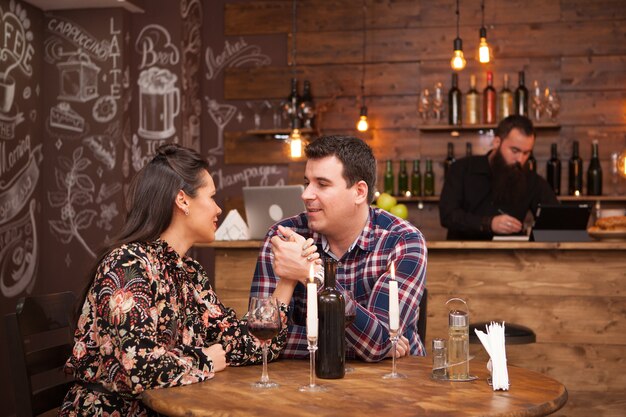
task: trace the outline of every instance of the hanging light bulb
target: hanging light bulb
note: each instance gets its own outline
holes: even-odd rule
[[[487,42],[486,37],[486,28],[482,27],[480,30],[479,56],[480,63],[490,63],[490,48]]]
[[[456,29],[457,35],[453,43],[453,56],[450,62],[453,70],[459,71],[465,68],[466,64],[462,48],[462,40],[459,35],[459,23],[460,19],[459,4],[459,0],[456,0],[456,14],[457,18],[456,25]]]
[[[452,58],[450,62],[453,70],[459,71],[465,68],[466,64],[466,60],[463,53],[462,46],[462,42],[461,38],[456,38],[454,41],[454,53]]]
[[[484,64],[485,63],[489,63],[491,59],[491,51],[489,46],[487,42],[487,32],[486,28],[484,24],[484,0],[481,0],[481,27],[479,31],[479,40],[480,38],[479,47],[479,62]]]
[[[367,117],[367,108],[366,106],[362,106],[360,110],[360,116],[356,126],[358,131],[363,132],[367,131],[369,127]]]
[[[291,132],[289,136],[290,150],[290,154],[291,158],[298,158],[302,157],[302,138],[300,133],[300,129],[294,128]]]

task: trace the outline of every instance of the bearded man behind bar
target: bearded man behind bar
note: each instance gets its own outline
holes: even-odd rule
[[[441,225],[448,229],[448,240],[490,240],[495,235],[521,234],[524,220],[529,210],[534,214],[539,204],[558,204],[558,200],[550,186],[544,179],[528,168],[526,163],[532,151],[535,140],[535,132],[532,122],[524,116],[512,115],[502,120],[496,129],[492,150],[485,155],[462,158],[451,166],[445,179],[439,205]]]

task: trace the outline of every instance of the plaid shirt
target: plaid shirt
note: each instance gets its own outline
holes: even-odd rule
[[[427,251],[425,241],[420,231],[409,223],[380,209],[370,208],[368,222],[354,243],[338,262],[337,271],[337,287],[351,289],[358,305],[355,323],[346,329],[347,357],[357,357],[367,361],[378,361],[384,358],[390,349],[388,308],[389,304],[389,269],[391,261],[395,263],[395,277],[398,282],[400,310],[400,326],[410,343],[410,355],[425,355],[425,348],[417,333],[418,310],[425,283]],[[294,291],[291,303],[292,311],[287,342],[281,356],[291,358],[304,358],[308,356],[306,333],[306,287],[299,282]],[[266,297],[272,294],[279,279],[274,273],[270,238],[278,232],[275,224],[267,233],[258,258],[250,295]],[[302,213],[278,223],[295,231],[306,238],[313,238],[322,256],[330,256],[325,239],[322,235],[309,230],[306,214]]]

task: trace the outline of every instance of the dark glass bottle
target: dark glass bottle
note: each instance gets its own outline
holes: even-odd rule
[[[291,92],[282,105],[283,115],[287,120],[292,121],[298,117],[299,110],[299,106],[301,102],[301,98],[298,93],[298,83],[296,78],[292,78],[291,83]]]
[[[493,85],[493,74],[490,70],[487,73],[487,85],[483,91],[483,123],[488,124],[496,124],[496,91]]]
[[[448,105],[449,125],[462,125],[462,106],[461,102],[462,98],[462,94],[458,86],[458,74],[453,72],[452,77],[452,86],[448,94]]]
[[[411,192],[412,196],[422,196],[422,177],[420,167],[420,160],[413,160],[413,169],[411,175]]]
[[[455,157],[454,156],[454,147],[453,143],[449,142],[447,145],[447,157],[444,162],[444,181],[447,177],[447,174],[451,165],[456,161]]]
[[[432,160],[427,158],[426,163],[426,170],[424,176],[424,196],[435,196],[435,177],[432,166]]]
[[[470,88],[466,95],[466,112],[465,123],[469,125],[474,125],[479,123],[479,99],[478,92],[476,89],[476,76],[472,74],[470,77]]]
[[[602,170],[598,154],[598,143],[595,139],[592,144],[592,154],[589,165],[587,173],[587,195],[602,195]]]
[[[345,322],[344,307],[345,301],[342,294],[335,288],[336,282],[336,275],[337,261],[331,258],[326,258],[324,262],[325,278],[324,276],[325,287],[320,292],[318,296],[318,353],[317,351],[318,359],[316,363],[316,374],[318,378],[333,379],[343,378],[345,373]]]
[[[568,195],[582,195],[583,189],[583,161],[579,155],[579,142],[574,140],[573,145],[573,150],[572,155],[568,163]]]
[[[315,128],[315,105],[311,91],[311,84],[309,80],[304,80],[303,92],[299,106],[299,118],[301,119],[303,128]]]
[[[498,96],[498,119],[501,120],[507,117],[513,113],[513,94],[509,88],[509,78],[508,74],[504,74],[503,87]]]
[[[392,161],[387,159],[386,164],[386,168],[384,176],[384,192],[394,196],[395,193],[395,189],[394,185],[395,181],[393,170]]]
[[[526,116],[528,116],[528,111],[529,95],[528,90],[525,85],[525,76],[524,71],[519,71],[519,77],[518,86],[515,91],[515,114]]]
[[[406,163],[405,160],[400,160],[400,168],[398,176],[398,192],[400,196],[405,196],[409,190],[408,181],[408,175],[406,167]]]
[[[472,156],[472,143],[470,142],[466,142],[466,157],[468,157]]]
[[[548,161],[546,170],[547,178],[548,183],[549,183],[556,195],[560,195],[561,177],[561,163],[558,158],[557,151],[557,144],[553,143],[551,146],[551,157]]]
[[[531,150],[531,153],[526,163],[528,170],[536,173],[537,163],[537,162],[534,156],[534,154]]]

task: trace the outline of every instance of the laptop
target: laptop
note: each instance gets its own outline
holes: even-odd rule
[[[587,204],[564,205],[540,205],[537,209],[531,235],[531,241],[546,242],[553,242],[574,241],[579,242],[592,241],[586,230],[591,211],[591,206]]]
[[[243,193],[244,203],[249,231],[250,239],[255,240],[262,240],[271,226],[282,219],[299,214],[305,210],[304,204],[301,198],[304,188],[302,185],[289,185],[287,186],[249,186],[243,187]]]

